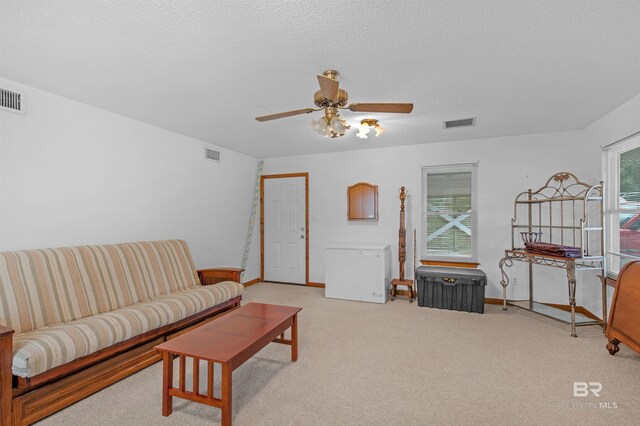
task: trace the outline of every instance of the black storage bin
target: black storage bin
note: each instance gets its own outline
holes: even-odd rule
[[[481,270],[475,269],[420,266],[416,270],[415,276],[417,282],[418,302],[419,306],[480,313],[484,313],[484,301],[485,287],[487,283],[486,274]]]

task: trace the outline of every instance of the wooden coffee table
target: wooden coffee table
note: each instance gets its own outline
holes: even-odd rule
[[[291,360],[295,362],[298,356],[297,345],[297,314],[303,308],[257,303],[249,303],[223,316],[184,334],[161,344],[155,347],[163,354],[163,392],[162,415],[169,416],[172,412],[172,397],[177,397],[220,408],[222,412],[222,425],[232,425],[232,372],[271,342],[286,344],[291,346]],[[199,393],[199,360],[206,360],[208,369],[207,382],[207,394]],[[214,362],[220,363],[222,367],[222,381],[221,398],[214,398]],[[191,391],[185,390],[185,366],[187,357],[193,358],[193,387]],[[179,356],[179,387],[173,388],[173,361],[175,356]],[[285,339],[285,331],[291,327],[291,339]]]

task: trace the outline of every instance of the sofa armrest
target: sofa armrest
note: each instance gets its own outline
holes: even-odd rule
[[[11,426],[12,390],[12,357],[13,359],[12,347],[14,330],[4,326],[0,325],[0,426]]]
[[[245,270],[240,268],[220,267],[213,267],[215,268],[210,268],[198,270],[198,274],[200,281],[202,285],[209,285],[224,281],[231,281],[240,282],[240,275]]]

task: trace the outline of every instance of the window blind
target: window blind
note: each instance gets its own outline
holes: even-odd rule
[[[422,234],[423,258],[428,259],[475,260],[474,237],[475,222],[474,193],[475,165],[462,165],[460,166],[447,166],[427,167],[423,168],[423,230]]]
[[[605,215],[607,223],[607,272],[609,276],[615,277],[626,263],[633,260],[640,260],[640,135],[636,135],[623,141],[604,148],[605,176],[608,197]]]

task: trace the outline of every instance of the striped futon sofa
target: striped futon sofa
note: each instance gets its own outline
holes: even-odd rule
[[[231,280],[202,286],[186,242],[179,240],[160,241],[7,252],[0,253],[0,425],[29,424],[65,407],[90,394],[147,366],[160,359],[153,346],[210,318],[240,305],[243,286]]]

